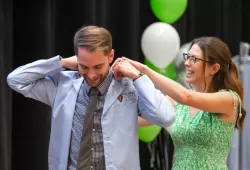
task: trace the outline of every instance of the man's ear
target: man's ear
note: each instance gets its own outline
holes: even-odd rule
[[[112,63],[112,62],[114,58],[114,49],[112,49],[109,54],[108,57],[109,64]]]

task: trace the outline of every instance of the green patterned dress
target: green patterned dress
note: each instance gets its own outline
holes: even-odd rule
[[[178,103],[176,106],[176,118],[175,122],[171,125],[171,136],[173,140],[175,147],[176,156],[174,164],[172,170],[196,170],[200,169],[205,170],[227,170],[227,157],[229,153],[230,149],[235,125],[235,121],[231,123],[224,123],[218,114],[210,113],[199,110],[192,118],[190,115],[190,106],[182,105]]]

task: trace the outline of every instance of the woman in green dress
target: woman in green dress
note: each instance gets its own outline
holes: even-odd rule
[[[176,158],[172,170],[195,170],[199,169],[210,170],[224,170],[228,169],[226,164],[232,141],[232,136],[235,128],[242,129],[246,112],[242,105],[243,99],[243,90],[242,85],[238,77],[237,69],[231,58],[231,54],[227,45],[219,39],[215,37],[202,37],[192,41],[191,46],[187,54],[183,54],[186,70],[186,80],[193,89],[187,89],[178,83],[168,78],[163,76],[152,70],[145,65],[124,57],[117,59],[113,66],[113,70],[117,79],[124,77],[131,77],[129,70],[132,66],[149,77],[159,90],[168,96],[175,108],[176,114],[176,118],[171,127],[171,134],[176,150]]]

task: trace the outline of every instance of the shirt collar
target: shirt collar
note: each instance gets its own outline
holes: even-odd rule
[[[98,89],[102,95],[105,95],[106,91],[107,93],[108,88],[112,81],[113,77],[113,73],[111,69],[109,69],[109,72],[105,79],[97,86]],[[85,82],[87,81],[83,81],[85,89],[88,95],[89,93],[89,92],[91,88],[91,86],[90,86]]]

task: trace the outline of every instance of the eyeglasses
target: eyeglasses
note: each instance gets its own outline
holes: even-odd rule
[[[201,61],[210,63],[210,61],[205,60],[198,58],[193,55],[188,55],[187,53],[183,53],[184,62],[185,61],[187,61],[188,60],[194,63],[197,63],[195,62],[200,60]]]

